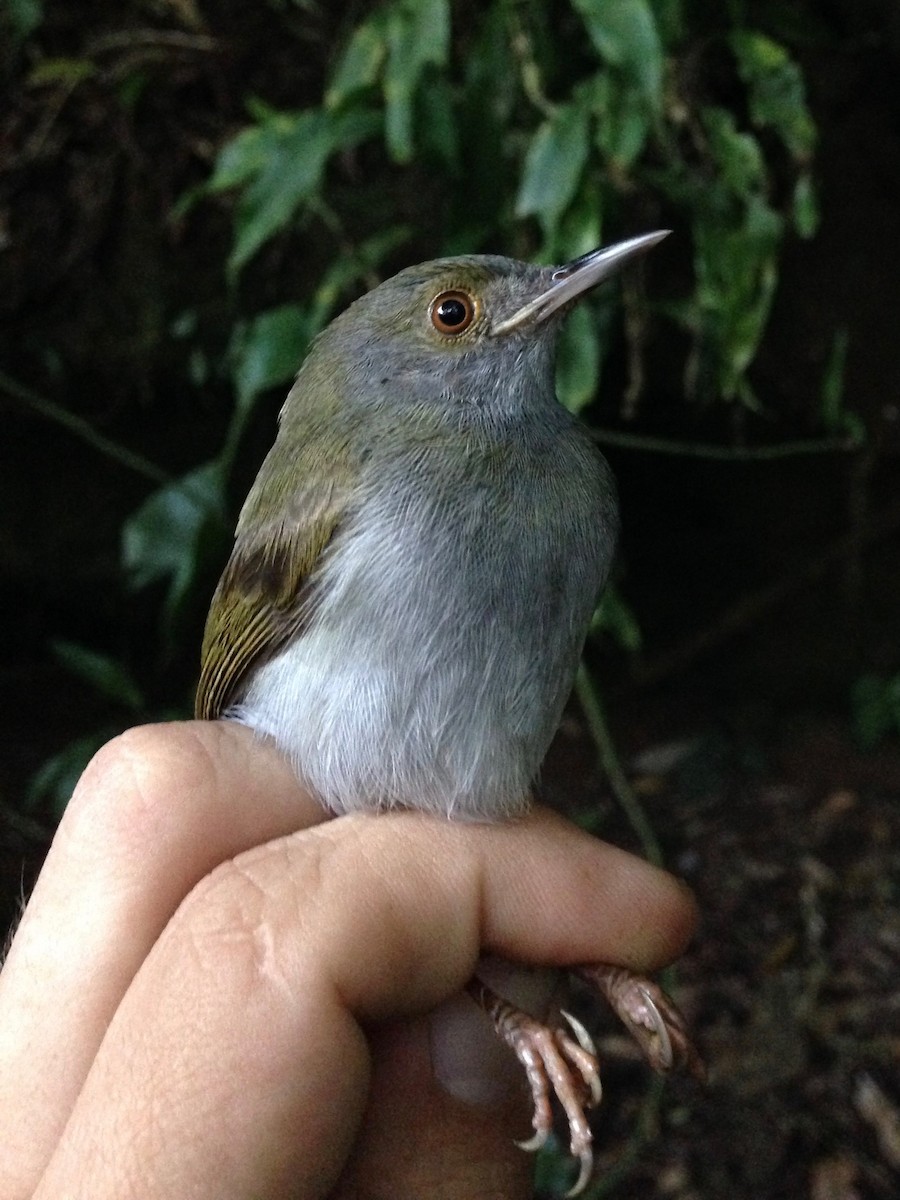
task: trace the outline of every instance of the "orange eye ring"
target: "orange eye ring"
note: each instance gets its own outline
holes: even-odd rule
[[[433,327],[442,335],[453,337],[461,334],[470,327],[477,314],[477,302],[471,295],[461,290],[449,290],[439,294],[432,302],[429,311]]]

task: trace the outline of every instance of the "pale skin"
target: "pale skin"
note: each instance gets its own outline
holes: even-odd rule
[[[104,748],[87,770],[67,810],[0,977],[0,1194],[7,1200],[172,1200],[274,1200],[280,1198],[363,1200],[523,1200],[530,1195],[531,1161],[510,1139],[529,1134],[530,1100],[515,1086],[480,1106],[454,1099],[435,1079],[430,1012],[462,990],[483,950],[528,964],[619,963],[644,974],[677,957],[694,927],[695,910],[688,891],[672,877],[540,810],[517,822],[492,825],[456,823],[412,813],[327,819],[314,799],[301,790],[279,754],[239,727],[214,721],[134,729]]]

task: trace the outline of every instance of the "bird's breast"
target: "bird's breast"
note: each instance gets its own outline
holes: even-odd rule
[[[607,486],[586,456],[504,454],[492,445],[487,452],[453,462],[419,447],[409,461],[369,459],[355,505],[326,554],[316,582],[316,608],[308,629],[254,675],[239,707],[242,719],[274,737],[303,779],[335,811],[391,806],[417,807],[461,816],[495,817],[520,810],[560,716],[593,606],[611,557]]]

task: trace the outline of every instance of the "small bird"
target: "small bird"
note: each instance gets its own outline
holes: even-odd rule
[[[314,340],[280,414],[278,434],[241,511],[232,553],[213,597],[204,635],[196,716],[236,719],[276,743],[304,785],[333,813],[402,807],[488,822],[521,814],[531,802],[534,782],[570,692],[590,621],[612,565],[620,522],[613,474],[586,430],[557,400],[554,382],[556,348],[563,317],[581,296],[667,236],[659,230],[591,252],[562,267],[538,266],[500,256],[453,256],[409,267],[357,299]],[[591,1134],[583,1110],[600,1101],[599,1069],[590,1037],[577,1021],[551,1029],[511,1006],[477,978],[469,988],[527,1069],[535,1106],[533,1149],[545,1142],[551,1127],[550,1094],[555,1092],[569,1120],[571,1147],[582,1166],[572,1195],[583,1188],[592,1169]],[[681,1016],[655,983],[598,963],[578,971],[604,994],[658,1069],[698,1064]]]

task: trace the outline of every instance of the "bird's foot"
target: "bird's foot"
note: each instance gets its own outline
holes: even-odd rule
[[[685,1069],[698,1080],[705,1078],[705,1068],[691,1037],[685,1019],[675,1004],[657,984],[626,969],[603,964],[577,966],[576,973],[594,989],[601,993],[640,1047],[650,1066],[659,1073]]]
[[[546,1143],[553,1126],[551,1095],[555,1095],[563,1109],[569,1125],[570,1151],[580,1164],[579,1179],[566,1195],[573,1198],[582,1191],[590,1178],[593,1166],[592,1134],[584,1111],[599,1104],[602,1093],[597,1055],[589,1033],[578,1020],[566,1012],[560,1013],[570,1028],[551,1027],[532,1017],[499,996],[476,977],[469,986],[469,992],[490,1017],[499,1036],[513,1051],[525,1069],[534,1105],[534,1135],[526,1141],[518,1143],[524,1150],[537,1151]]]
[[[551,1100],[555,1094],[568,1120],[571,1154],[580,1162],[579,1176],[567,1196],[578,1196],[590,1179],[593,1166],[592,1135],[585,1111],[598,1106],[602,1093],[596,1047],[584,1026],[567,1012],[560,1012],[569,1028],[544,1024],[507,1001],[476,977],[467,989],[491,1019],[500,1038],[513,1050],[526,1072],[534,1104],[533,1137],[518,1144],[525,1150],[536,1151],[545,1144],[553,1128]],[[700,1080],[706,1075],[703,1063],[689,1033],[686,1021],[675,1004],[657,984],[626,969],[603,964],[577,966],[576,973],[594,989],[602,994],[642,1050],[650,1066],[662,1074],[684,1068]]]

